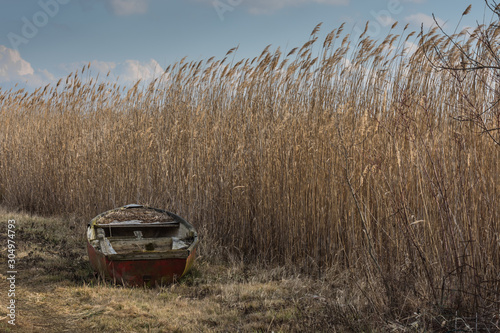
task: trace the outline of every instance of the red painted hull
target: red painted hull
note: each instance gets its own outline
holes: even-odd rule
[[[196,253],[196,249],[194,249],[187,258],[174,258],[162,259],[140,260],[110,260],[103,254],[95,250],[89,242],[87,242],[87,250],[92,268],[103,277],[109,279],[126,286],[149,286],[153,287],[170,283],[183,276],[189,270],[193,263]]]

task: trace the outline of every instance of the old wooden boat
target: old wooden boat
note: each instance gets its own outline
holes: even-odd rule
[[[105,212],[92,219],[87,229],[87,248],[91,266],[101,276],[127,286],[154,286],[170,283],[186,274],[194,263],[198,239],[197,233],[192,225],[177,215],[167,211],[136,204],[128,205]]]

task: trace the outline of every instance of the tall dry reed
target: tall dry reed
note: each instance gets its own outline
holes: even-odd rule
[[[250,262],[260,261],[288,265],[321,275],[325,268],[336,267],[366,275],[371,303],[410,312],[425,303],[463,311],[499,311],[500,237],[500,149],[486,136],[470,123],[454,120],[464,109],[464,96],[486,106],[493,101],[490,81],[465,74],[459,83],[447,72],[434,70],[423,51],[431,43],[450,48],[449,40],[434,30],[424,36],[405,31],[378,41],[365,37],[355,40],[338,28],[319,41],[317,28],[307,43],[288,52],[266,48],[256,59],[233,60],[232,50],[225,59],[194,62],[179,61],[168,68],[163,76],[148,84],[125,89],[115,84],[99,82],[88,76],[89,66],[52,86],[42,87],[34,92],[0,90],[0,192],[2,204],[44,214],[75,213],[88,219],[109,208],[135,202],[172,210],[192,221],[202,234],[205,254],[212,256],[232,250]],[[409,42],[420,43],[421,48],[412,54]],[[464,43],[473,48],[475,43],[462,34]],[[490,109],[491,117],[498,116],[498,109]]]

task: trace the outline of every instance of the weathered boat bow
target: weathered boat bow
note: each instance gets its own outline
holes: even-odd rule
[[[127,286],[152,286],[170,283],[186,274],[194,263],[198,241],[198,234],[192,225],[176,214],[160,209],[135,204],[131,204],[102,213],[92,219],[87,229],[87,249],[92,268],[104,278],[113,280]]]

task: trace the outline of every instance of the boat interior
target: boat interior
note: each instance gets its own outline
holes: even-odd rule
[[[95,224],[89,231],[89,239],[94,248],[106,255],[122,255],[142,253],[167,253],[178,252],[188,249],[195,239],[195,232],[189,229],[182,223],[175,221],[151,223],[139,223],[142,221],[124,221],[105,224]]]

